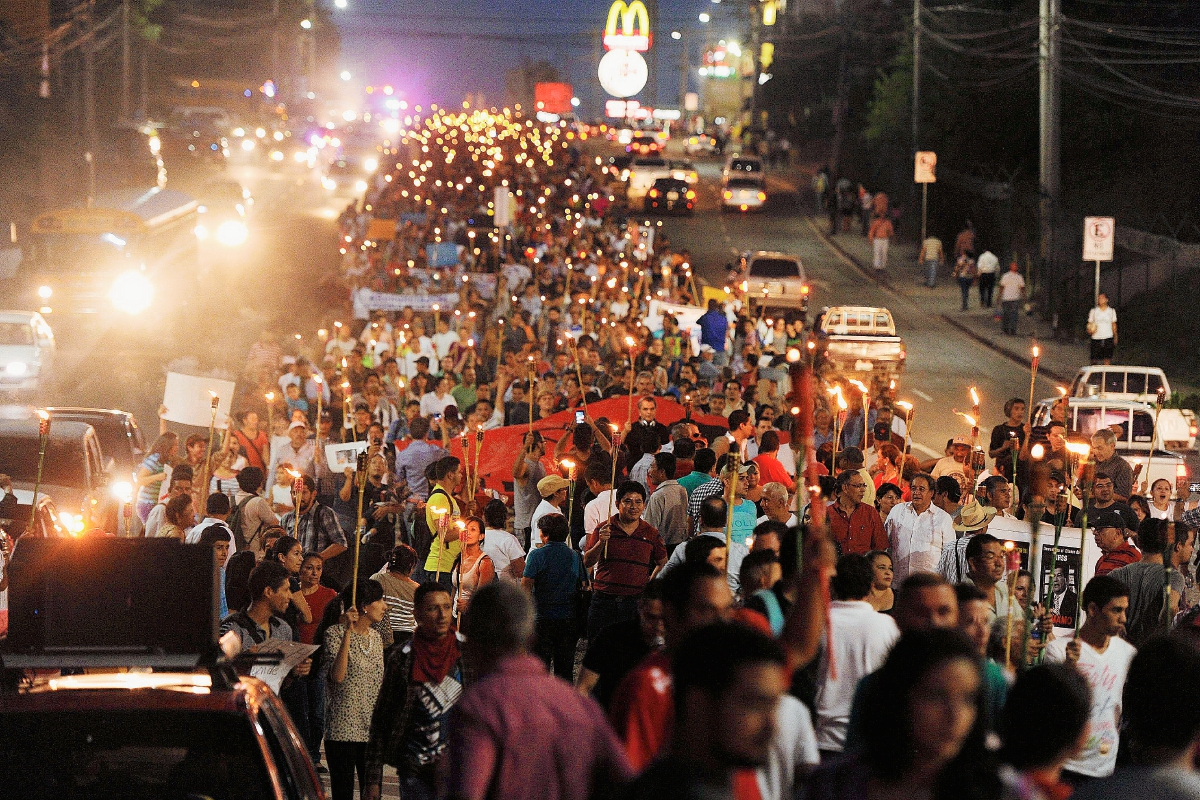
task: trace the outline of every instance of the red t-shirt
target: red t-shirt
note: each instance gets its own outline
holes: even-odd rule
[[[304,597],[309,606],[313,622],[308,624],[302,623],[298,624],[298,632],[301,642],[305,644],[314,644],[314,637],[328,603],[337,596],[337,592],[330,588],[320,585],[313,593]]]
[[[635,772],[641,772],[660,754],[670,734],[674,711],[670,657],[660,650],[648,656],[623,679],[614,693],[610,710],[610,718],[618,735],[623,741],[629,761]],[[742,769],[735,772],[733,784],[735,800],[762,800],[754,769]]]
[[[790,477],[777,457],[773,455],[761,453],[751,460],[758,466],[760,475],[759,486],[771,482],[777,482],[782,484],[791,492],[795,487],[794,480]]]

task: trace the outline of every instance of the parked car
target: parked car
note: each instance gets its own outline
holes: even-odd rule
[[[658,178],[646,195],[645,210],[666,213],[674,213],[689,214],[693,212],[696,193],[686,182],[672,178]]]
[[[865,375],[887,380],[898,376],[904,369],[906,362],[906,347],[896,331],[893,317],[887,308],[848,306],[836,306],[828,309],[823,315],[819,327],[824,358],[839,373],[846,376]]]
[[[759,251],[743,255],[746,262],[745,276],[742,288],[751,309],[761,308],[798,310],[803,313],[807,312],[811,297],[811,288],[803,265],[799,257],[779,252]]]
[[[752,177],[730,177],[724,181],[721,192],[722,204],[722,210],[735,209],[744,212],[762,207],[768,198],[761,179]]]
[[[58,518],[67,531],[76,536],[88,530],[100,530],[116,534],[119,505],[110,488],[111,461],[104,460],[99,438],[92,426],[85,422],[52,419],[43,464],[39,493],[44,492],[54,499]],[[0,419],[0,471],[10,476],[19,501],[25,496],[24,509],[28,508],[38,473],[40,437],[38,416],[30,415],[29,419]]]
[[[18,392],[25,393],[41,388],[52,373],[56,347],[54,335],[50,326],[38,312],[22,311],[0,311],[0,391]]]
[[[55,421],[70,421],[90,424],[99,440],[103,459],[113,461],[113,482],[127,480],[132,481],[145,456],[146,446],[142,431],[132,413],[119,410],[70,407],[52,407],[47,409]]]

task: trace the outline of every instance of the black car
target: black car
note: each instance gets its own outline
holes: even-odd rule
[[[645,205],[646,211],[657,211],[665,213],[672,213],[691,214],[694,209],[696,193],[686,181],[670,178],[658,178],[654,183],[646,195]]]
[[[132,480],[145,457],[146,447],[142,431],[132,413],[120,410],[71,407],[53,407],[48,409],[54,421],[84,422],[92,426],[99,441],[102,455],[105,460],[113,459],[113,481]]]

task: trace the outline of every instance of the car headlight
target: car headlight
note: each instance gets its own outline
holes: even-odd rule
[[[15,361],[7,364],[5,368],[6,375],[15,376],[22,376],[26,374],[28,370],[28,366],[25,362]]]
[[[336,190],[337,186],[337,181],[327,176],[322,177],[322,185],[326,190],[331,191]]]
[[[52,296],[53,292],[52,287],[45,285],[39,287],[37,293],[40,298],[44,300],[48,300]]]
[[[365,171],[369,174],[375,172],[378,166],[378,160],[374,158],[368,158],[364,160],[363,164]]]
[[[253,150],[255,148],[256,144],[255,140],[251,139],[243,139],[241,146],[243,150],[248,152]]]
[[[355,184],[355,190],[358,192],[364,192],[367,190],[368,186],[367,182],[364,180],[358,180]]]
[[[202,241],[207,239],[209,235],[208,227],[202,224],[197,224],[194,229],[194,233],[198,239],[202,240]]]
[[[153,286],[147,278],[137,271],[128,271],[119,276],[115,281],[109,296],[114,307],[118,310],[131,315],[139,314],[148,308],[153,300],[154,291]]]
[[[248,237],[248,230],[245,224],[237,220],[226,220],[219,225],[216,234],[217,241],[221,244],[228,247],[235,247],[245,243]]]

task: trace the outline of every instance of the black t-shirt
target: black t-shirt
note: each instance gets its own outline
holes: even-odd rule
[[[1097,507],[1094,502],[1090,503],[1088,509],[1089,524],[1094,524],[1101,514],[1106,513],[1117,513],[1124,521],[1126,528],[1134,531],[1138,530],[1140,522],[1131,507],[1126,503],[1119,501],[1115,501],[1110,505],[1102,509]]]
[[[597,701],[607,710],[614,691],[624,677],[651,652],[650,646],[645,643],[641,633],[639,617],[606,626],[589,645],[582,663],[584,667],[600,676],[594,691]]]
[[[992,429],[989,447],[989,452],[999,449],[1012,435],[1016,434],[1017,444],[1016,450],[1008,452],[1001,457],[995,459],[996,467],[1009,482],[1013,482],[1013,453],[1018,452],[1024,443],[1025,436],[1023,426],[1010,426],[1006,424],[999,424]]]

